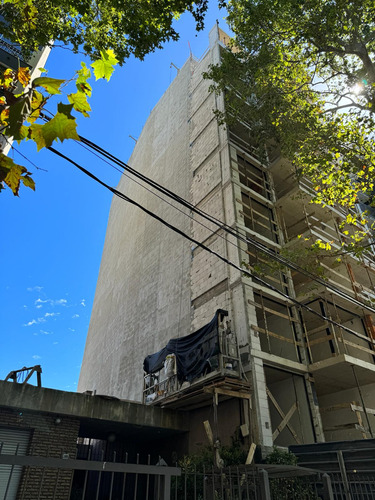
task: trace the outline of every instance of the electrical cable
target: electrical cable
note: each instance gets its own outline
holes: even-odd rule
[[[79,136],[81,142],[85,144],[120,166],[124,170],[128,171],[156,189],[184,206],[217,226],[238,239],[252,246],[272,259],[277,261],[281,264],[303,274],[313,280],[350,302],[375,314],[375,309],[359,300],[350,296],[350,295],[313,273],[283,257],[265,245],[253,239],[243,237],[238,230],[232,228],[218,219],[204,212],[163,186],[137,171],[107,151],[88,139],[84,138],[83,136]],[[42,113],[41,116],[47,121],[50,119]],[[188,214],[184,214],[190,217],[192,217]]]
[[[38,170],[46,172],[49,172],[46,169],[39,167],[34,163],[27,157],[16,148],[15,149],[14,145],[9,142],[7,138],[6,139],[9,144],[10,144],[12,149],[18,154],[22,157]]]
[[[119,165],[122,169],[127,171],[156,189],[184,206],[217,226],[241,241],[251,245],[268,256],[272,259],[289,268],[301,273],[332,291],[343,298],[360,307],[368,310],[375,314],[375,309],[365,304],[361,301],[352,297],[348,294],[320,277],[276,253],[274,250],[270,249],[265,245],[253,239],[244,236],[236,229],[232,228],[218,219],[204,212],[163,186],[137,171],[110,153],[91,141],[79,135],[81,142],[98,152],[108,159]]]
[[[214,255],[227,264],[252,278],[256,282],[280,295],[294,304],[305,309],[314,315],[326,321],[363,340],[363,335],[359,334],[347,327],[318,312],[306,305],[284,293],[249,271],[242,268],[225,257],[216,252],[197,240],[191,237],[178,228],[164,220],[164,219],[157,215],[126,195],[102,181],[92,173],[80,165],[76,162],[50,146],[47,149],[69,162],[85,174],[120,198],[135,206],[173,231],[187,239],[199,247]],[[375,340],[369,338],[365,340],[375,346]]]

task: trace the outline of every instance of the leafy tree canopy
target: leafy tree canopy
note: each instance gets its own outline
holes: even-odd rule
[[[192,13],[198,30],[203,28],[203,20],[208,0],[166,0],[161,1],[141,0],[89,0],[3,0],[0,9],[0,32],[5,38],[18,45],[26,59],[38,48],[58,42],[69,44],[75,52],[82,51],[94,61],[92,67],[96,79],[104,78],[109,81],[116,63],[122,64],[131,54],[140,59],[162,45],[167,40],[175,40],[179,37],[171,23],[186,10]],[[74,110],[88,117],[91,109],[87,98],[91,96],[91,86],[88,82],[92,72],[84,63],[81,68],[71,80],[60,80],[44,76],[30,82],[29,68],[7,69],[0,76],[0,130],[5,142],[12,138],[17,141],[34,140],[38,149],[51,146],[54,140],[78,139],[75,117],[70,113]],[[0,152],[0,191],[5,184],[17,195],[21,183],[35,190],[35,183],[26,168],[17,164]],[[52,96],[66,93],[68,103],[59,102],[56,115],[48,120],[41,110]],[[67,85],[73,81],[76,85],[75,92],[66,92]]]
[[[73,110],[88,118],[91,108],[87,99],[91,96],[92,87],[89,82],[91,71],[82,61],[81,67],[70,80],[57,79],[46,76],[42,76],[31,81],[30,69],[21,67],[17,70],[6,69],[0,77],[0,130],[5,142],[9,142],[9,137],[19,142],[23,140],[31,140],[35,142],[38,150],[51,146],[54,141],[63,141],[67,139],[79,140],[76,119],[72,114]],[[0,191],[6,185],[11,189],[14,195],[18,196],[21,183],[35,191],[35,184],[30,174],[24,166],[17,164],[9,157],[0,152]],[[112,50],[107,50],[91,65],[96,79],[104,79],[109,80],[117,61]],[[63,93],[70,104],[60,102],[57,106],[57,112],[51,117],[44,115],[43,109],[48,100]]]
[[[217,93],[224,92],[228,114],[219,118],[229,123],[235,119],[249,124],[251,137],[264,161],[275,155],[274,148],[295,165],[297,174],[304,175],[312,180],[315,194],[314,201],[326,205],[340,204],[346,208],[354,207],[360,192],[372,194],[374,186],[375,146],[374,130],[375,118],[375,5],[373,0],[233,0],[228,4],[230,26],[235,34],[232,51],[224,51],[222,66],[212,68],[208,75],[215,83],[213,87]],[[352,214],[349,223],[360,225],[365,221],[354,219]]]
[[[189,0],[164,0],[160,1],[140,0],[52,0],[3,0],[1,9],[0,28],[2,34],[11,41],[20,45],[25,54],[29,54],[40,46],[48,45],[52,40],[72,45],[74,51],[82,50],[93,59],[99,57],[100,53],[111,49],[121,65],[132,54],[141,59],[148,53],[160,47],[167,40],[176,40],[179,36],[172,26],[173,20],[186,10],[191,12],[197,24],[197,29],[202,29],[204,14],[207,8],[207,0],[198,0],[194,3]]]

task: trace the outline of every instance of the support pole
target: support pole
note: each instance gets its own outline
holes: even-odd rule
[[[171,476],[167,474],[168,475],[162,476],[160,476],[161,482],[161,489],[162,495],[161,500],[170,500],[171,480]]]
[[[322,477],[323,483],[323,490],[324,500],[334,500],[334,499],[331,480],[330,476],[326,473],[324,473]]]
[[[352,500],[349,484],[346,472],[346,468],[345,463],[343,456],[343,454],[341,450],[340,449],[337,453],[338,460],[340,471],[342,478],[343,481],[346,498],[348,500]]]
[[[263,469],[262,468],[259,472],[260,485],[261,499],[264,500],[271,500],[271,496],[269,482],[269,477],[267,471]]]
[[[352,365],[353,374],[356,382],[358,391],[361,401],[365,415],[367,423],[369,433],[370,433],[371,438],[374,438],[374,434],[373,434],[368,414],[365,402],[363,396],[362,392],[357,376],[354,365]]]

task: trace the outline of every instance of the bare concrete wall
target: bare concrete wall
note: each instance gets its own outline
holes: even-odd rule
[[[322,409],[322,417],[325,436],[327,441],[361,439],[362,435],[361,430],[354,427],[358,422],[357,414],[349,408],[350,403],[354,403],[363,408],[360,392],[357,387],[319,396],[319,404]],[[369,431],[369,425],[374,435],[375,433],[375,416],[373,412],[375,409],[375,384],[369,384],[361,387],[361,393],[366,408],[373,411],[366,416],[364,412],[360,412],[360,416],[363,426],[367,432],[367,437],[371,437]],[[324,409],[335,407],[337,408],[329,411],[324,411]],[[338,405],[342,405],[341,409]]]
[[[217,430],[215,427],[212,405],[207,406],[191,411],[189,415],[190,426],[189,437],[189,453],[196,453],[204,447],[210,446],[204,426],[203,422],[209,420],[213,433],[218,435],[221,445],[228,446],[232,445],[232,439],[238,435],[240,425],[244,423],[241,419],[241,411],[240,406],[243,402],[239,399],[234,398],[226,401],[220,401],[217,408],[218,413],[217,426]]]
[[[169,338],[190,334],[190,272],[191,246],[189,242],[136,208],[117,198],[113,198],[96,292],[78,388],[79,391],[95,390],[99,393],[140,401],[142,394],[143,359],[148,355],[162,348]],[[191,174],[189,167],[189,131],[188,118],[189,84],[194,61],[188,60],[149,117],[129,161],[130,165],[186,199],[190,198]],[[186,233],[190,233],[190,219],[166,204],[124,176],[117,188]]]

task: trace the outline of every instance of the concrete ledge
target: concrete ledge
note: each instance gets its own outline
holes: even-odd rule
[[[152,406],[147,406],[136,402],[121,400],[117,400],[98,395],[94,396],[45,388],[40,388],[30,385],[23,385],[12,382],[0,381],[0,406],[13,409],[20,409],[34,412],[73,416],[80,419],[89,419],[115,422],[147,427],[180,431],[188,431],[188,425],[187,416],[181,413]]]

